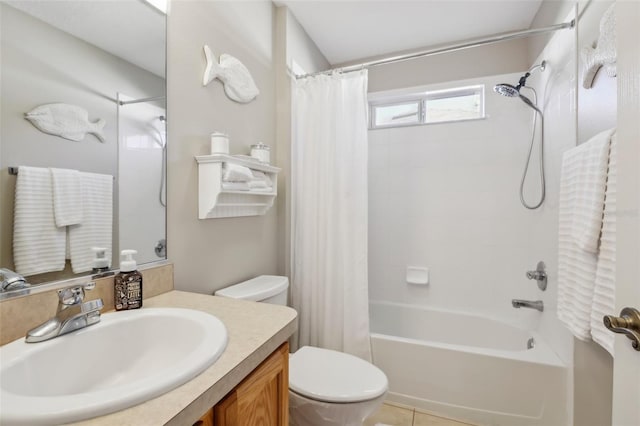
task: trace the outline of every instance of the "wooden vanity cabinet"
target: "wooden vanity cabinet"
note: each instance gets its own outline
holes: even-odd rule
[[[264,361],[260,365],[213,408],[213,426],[288,426],[288,367],[289,347],[286,341]]]
[[[207,413],[202,416],[198,421],[193,424],[193,426],[212,426],[214,425],[213,420],[213,408],[209,410],[208,409]]]

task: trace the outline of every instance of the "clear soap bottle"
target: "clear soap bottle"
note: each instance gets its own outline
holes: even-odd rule
[[[123,258],[120,263],[120,272],[115,276],[114,297],[115,310],[119,311],[122,310],[136,309],[142,307],[143,301],[143,279],[141,273],[136,270],[137,265],[133,255],[137,254],[137,250],[122,250],[121,255]]]

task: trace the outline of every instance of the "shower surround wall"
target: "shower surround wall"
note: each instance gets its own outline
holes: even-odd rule
[[[497,83],[518,81],[518,73],[427,86],[419,89],[434,90],[480,84],[485,84],[485,110],[488,118],[480,120],[377,130],[369,131],[370,150],[369,231],[370,299],[417,304],[437,308],[475,313],[517,323],[528,328],[533,328],[541,315],[537,311],[511,308],[511,298],[536,300],[540,295],[535,282],[526,279],[525,271],[533,269],[538,260],[547,260],[545,251],[536,249],[531,241],[538,240],[534,226],[544,216],[544,210],[531,212],[520,205],[518,189],[530,138],[532,110],[517,99],[508,99],[493,93],[492,88]],[[428,286],[416,286],[405,283],[405,271],[408,266],[428,267],[431,281]],[[530,180],[538,180],[537,159],[532,163]],[[538,197],[537,189],[527,190],[528,200]],[[554,239],[550,229],[547,238]]]

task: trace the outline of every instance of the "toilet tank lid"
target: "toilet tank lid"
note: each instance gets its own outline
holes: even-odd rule
[[[224,297],[254,301],[261,301],[276,295],[287,290],[289,283],[288,278],[284,276],[262,275],[252,279],[242,282],[220,290],[216,291],[215,295]]]

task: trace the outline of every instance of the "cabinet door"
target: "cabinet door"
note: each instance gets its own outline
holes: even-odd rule
[[[213,420],[213,409],[210,409],[206,414],[201,417],[198,421],[193,424],[193,426],[212,426],[214,425]]]
[[[259,366],[219,403],[214,408],[214,426],[288,426],[288,364],[289,348],[288,343],[284,343]]]

